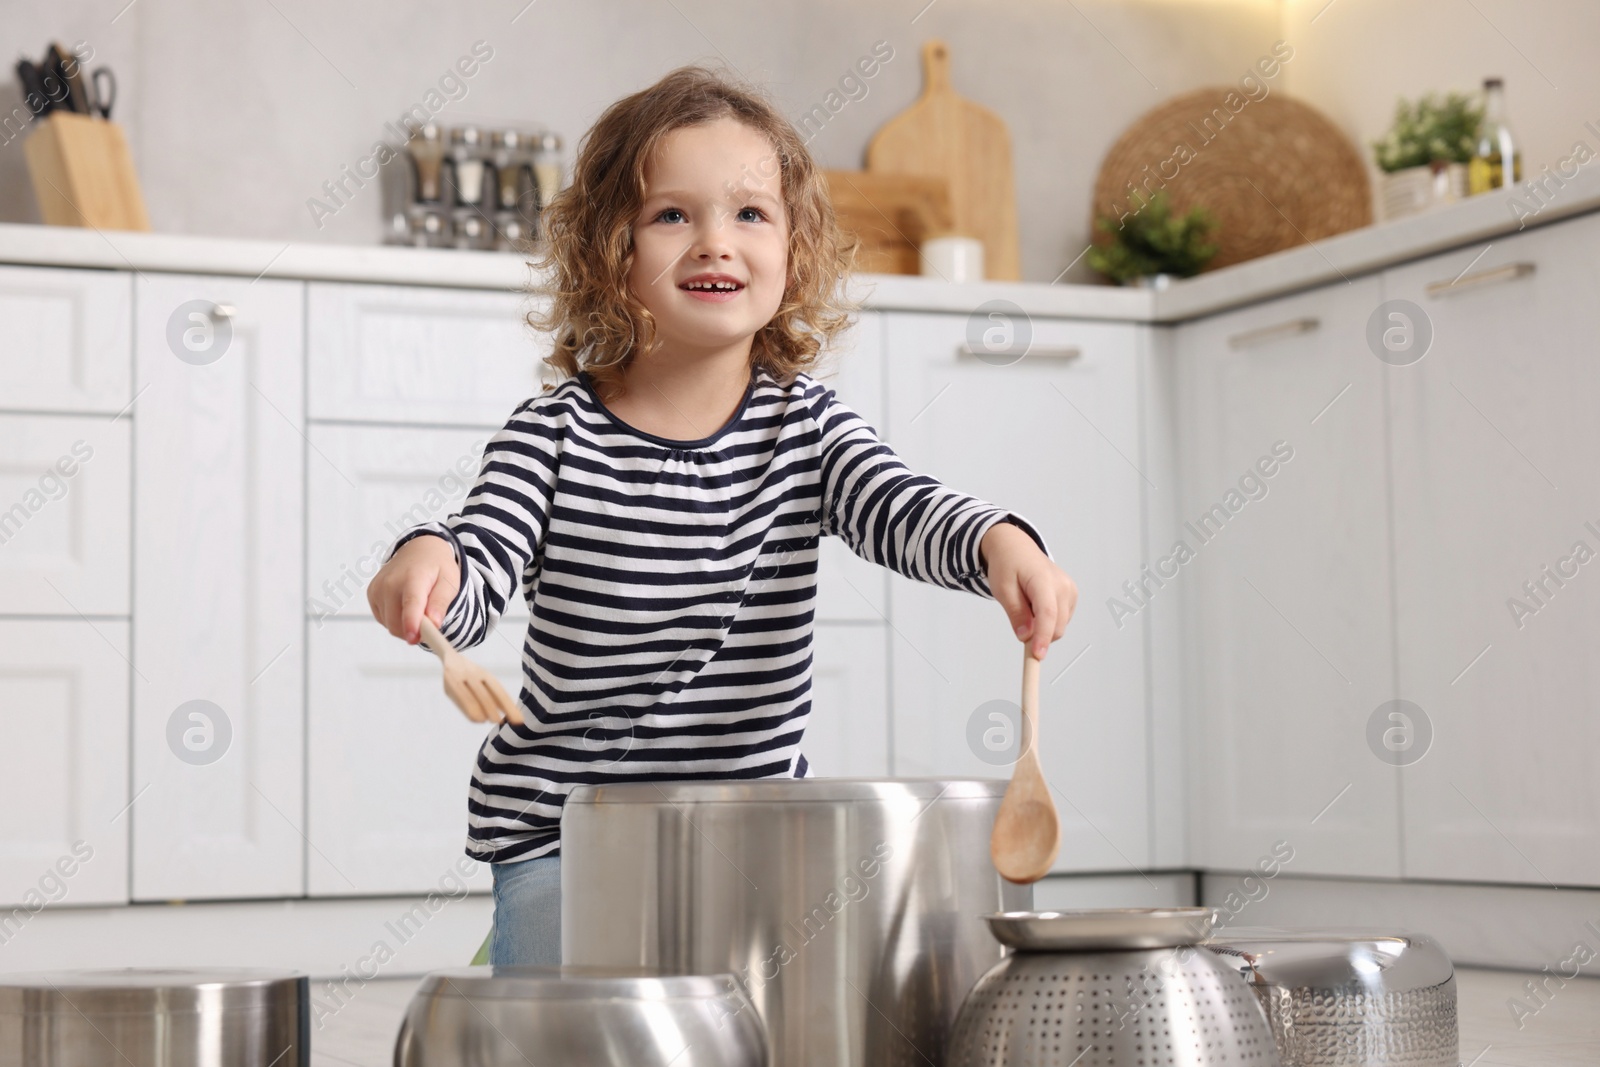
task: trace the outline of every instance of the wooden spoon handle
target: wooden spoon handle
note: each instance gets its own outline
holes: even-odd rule
[[[1039,717],[1039,685],[1040,661],[1032,654],[1032,644],[1025,642],[1023,648],[1024,663],[1022,677],[1021,714],[1023,735],[1021,741],[1022,749],[1018,759],[1031,758],[1037,762],[1037,744]]]
[[[420,633],[424,643],[432,651],[443,661],[447,655],[456,653],[454,648],[425,614],[420,621]]]

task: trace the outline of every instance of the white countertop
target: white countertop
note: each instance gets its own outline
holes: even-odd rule
[[[1362,228],[1178,282],[1162,291],[1099,285],[992,282],[953,284],[911,276],[866,274],[855,277],[853,290],[871,308],[971,312],[992,298],[1012,301],[1030,315],[1146,322],[1177,322],[1372,271],[1412,259],[1517,232],[1520,222],[1512,201],[1525,203],[1524,216],[1529,227],[1600,209],[1600,167],[1590,167],[1566,181],[1547,174],[1541,201],[1522,188],[1483,195],[1424,214]],[[534,276],[526,261],[516,254],[217,238],[0,223],[0,263],[179,273],[211,273],[247,276],[512,290],[525,287]]]

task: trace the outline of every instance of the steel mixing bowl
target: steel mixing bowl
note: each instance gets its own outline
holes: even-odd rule
[[[1298,930],[1243,928],[1216,935],[1204,945],[1249,982],[1266,1012],[1285,1067],[1455,1067],[1460,1062],[1456,988],[1452,962],[1439,945],[1427,935],[1366,930]]]
[[[525,1067],[529,1064],[578,1064],[595,1067],[768,1067],[768,1044],[760,1016],[731,975],[665,975],[645,969],[586,967],[490,967],[436,971],[423,979],[402,1021],[394,1055],[394,1067]]]

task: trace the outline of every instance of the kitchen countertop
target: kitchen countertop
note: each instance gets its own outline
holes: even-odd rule
[[[954,284],[911,276],[865,274],[856,276],[851,292],[873,309],[972,312],[993,298],[1013,301],[1028,315],[1159,323],[1177,322],[1372,271],[1437,252],[1487,241],[1516,232],[1523,221],[1530,227],[1600,209],[1600,167],[1588,167],[1566,181],[1547,174],[1542,204],[1522,188],[1482,195],[1431,212],[1358,229],[1182,281],[1162,291],[1101,285],[989,282]],[[526,286],[533,274],[518,254],[373,246],[352,246],[112,231],[0,223],[0,263],[188,273],[514,290]],[[1527,205],[1521,220],[1512,209],[1516,201]]]
[[[1528,997],[1523,987],[1532,974],[1458,967],[1457,976],[1460,1019],[1460,1063],[1469,1067],[1588,1067],[1600,1061],[1600,978],[1579,978],[1558,989],[1552,980],[1545,1006],[1535,1015],[1525,1017],[1520,1032],[1507,1007],[1507,998]],[[312,1024],[312,1067],[385,1067],[392,1062],[394,1037],[404,1010],[419,980],[415,977],[368,981],[336,1014],[326,1017],[322,1029]],[[318,999],[318,983],[312,983],[313,1003]]]

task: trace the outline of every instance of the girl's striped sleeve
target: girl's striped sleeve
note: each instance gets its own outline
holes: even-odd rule
[[[461,587],[445,613],[440,631],[458,650],[481,643],[513,597],[518,596],[547,530],[558,462],[557,429],[536,405],[537,398],[525,402],[486,446],[478,477],[459,512],[440,522],[425,523],[411,529],[396,541],[395,548],[415,537],[430,533],[451,542],[461,573]]]
[[[818,386],[811,412],[821,433],[822,471],[821,525],[823,532],[841,537],[855,554],[913,579],[993,598],[979,549],[983,535],[996,524],[1007,520],[1025,531],[1048,556],[1048,546],[1033,525],[1020,516],[945,485],[930,476],[914,474],[861,416],[837,398],[833,390]]]

